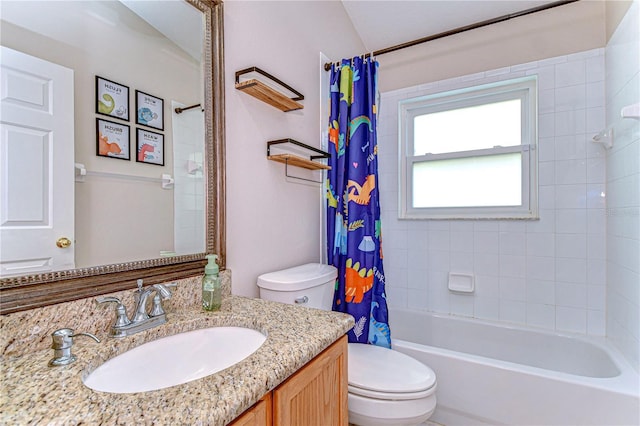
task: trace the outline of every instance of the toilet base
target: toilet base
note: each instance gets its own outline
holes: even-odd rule
[[[414,400],[384,400],[365,398],[350,393],[348,396],[349,418],[349,423],[358,426],[414,426],[424,422],[432,415],[435,410],[436,404],[436,398],[434,393],[426,397]]]

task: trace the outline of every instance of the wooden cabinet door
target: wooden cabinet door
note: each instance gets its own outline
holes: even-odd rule
[[[272,400],[271,393],[268,393],[259,401],[230,424],[230,426],[272,426]]]
[[[273,392],[274,425],[281,426],[346,426],[348,422],[347,396],[348,392],[347,361],[347,336],[343,337],[337,341],[293,375],[277,388]]]

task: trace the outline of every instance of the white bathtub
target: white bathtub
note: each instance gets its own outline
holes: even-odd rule
[[[450,426],[461,425],[600,425],[640,425],[639,376],[616,350],[606,345],[606,341],[566,334],[553,333],[496,323],[417,311],[391,309],[389,316],[394,348],[415,358],[433,369],[437,377],[437,408],[431,420]]]

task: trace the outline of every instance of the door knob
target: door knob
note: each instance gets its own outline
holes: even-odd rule
[[[61,237],[56,241],[56,245],[60,248],[67,248],[72,245],[70,244],[72,243],[71,240],[65,237]]]

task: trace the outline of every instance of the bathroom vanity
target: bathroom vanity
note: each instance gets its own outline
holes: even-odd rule
[[[234,421],[232,426],[262,426],[277,425],[288,426],[317,424],[322,425],[348,425],[347,395],[348,391],[347,378],[347,338],[343,336],[275,389],[267,394],[257,403]]]
[[[347,424],[347,347],[345,334],[353,325],[353,318],[348,315],[230,295],[225,301],[221,312],[204,313],[195,302],[199,282],[195,279],[186,279],[179,283],[175,296],[167,306],[168,323],[124,338],[109,338],[107,334],[112,317],[111,309],[96,308],[93,301],[87,299],[0,317],[3,355],[2,359],[0,399],[0,424],[175,424],[224,425],[234,421],[236,425]],[[163,389],[131,394],[96,392],[83,385],[83,379],[105,361],[149,341],[187,331],[217,326],[240,326],[260,331],[268,338],[253,354],[229,368],[204,378]],[[72,349],[78,360],[67,366],[48,368],[47,364],[52,355],[50,333],[61,325],[96,334],[102,341],[98,344],[89,339],[78,339]],[[113,295],[126,299],[127,291]],[[60,313],[63,305],[72,312]]]

